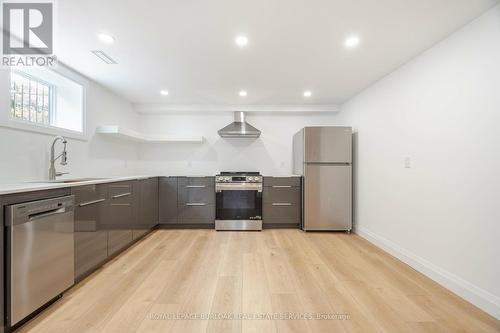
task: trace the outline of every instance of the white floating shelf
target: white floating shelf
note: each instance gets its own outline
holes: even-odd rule
[[[145,134],[126,128],[116,125],[101,125],[96,128],[96,133],[115,138],[138,142],[148,142],[152,143],[171,142],[199,143],[203,142],[203,136],[187,136],[161,135],[149,135]]]

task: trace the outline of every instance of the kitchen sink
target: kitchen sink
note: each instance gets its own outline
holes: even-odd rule
[[[30,183],[72,183],[88,181],[103,180],[108,178],[73,178],[75,179],[69,179],[53,180],[49,180],[33,181],[28,182]]]

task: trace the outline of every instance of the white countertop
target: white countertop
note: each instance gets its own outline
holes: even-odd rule
[[[107,177],[99,177],[99,179],[84,180],[82,181],[65,183],[45,181],[27,182],[12,183],[10,184],[6,183],[0,184],[0,195],[16,193],[28,192],[33,191],[54,189],[72,187],[84,185],[100,184],[114,182],[131,180],[140,179],[145,179],[157,176],[146,175],[148,176],[143,175],[135,176],[129,176]],[[78,177],[82,179],[89,178],[91,177]],[[57,181],[64,181],[64,179],[61,179]]]
[[[168,175],[136,175],[132,176],[99,177],[95,177],[95,179],[85,180],[74,182],[63,183],[64,179],[60,179],[56,182],[46,181],[35,181],[12,183],[0,183],[0,195],[4,195],[9,194],[53,189],[64,188],[86,185],[98,184],[123,181],[145,179],[155,177],[170,176]],[[280,175],[274,177],[301,177],[297,175]],[[199,176],[187,175],[190,177],[205,177],[200,175]],[[75,179],[92,178],[90,177],[79,177]],[[67,180],[73,179],[70,176]],[[268,174],[263,176],[269,176]]]

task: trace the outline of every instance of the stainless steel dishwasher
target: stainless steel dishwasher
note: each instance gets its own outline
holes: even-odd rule
[[[8,277],[10,281],[9,300],[8,309],[10,326],[13,326],[50,301],[74,284],[74,196],[66,196],[56,198],[6,206],[6,218],[10,247],[9,251],[10,273]]]

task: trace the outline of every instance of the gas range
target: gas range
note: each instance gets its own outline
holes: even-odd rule
[[[216,176],[215,180],[216,202],[216,217],[215,226],[216,230],[262,230],[262,202],[263,178],[259,172],[222,172]]]

